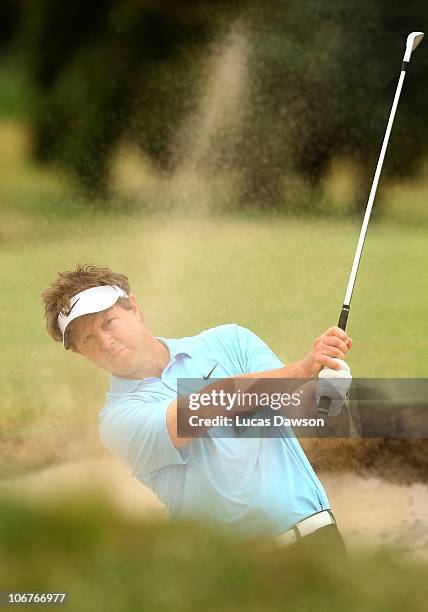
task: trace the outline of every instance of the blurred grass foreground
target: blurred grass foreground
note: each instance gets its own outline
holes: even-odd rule
[[[258,612],[283,609],[294,610],[400,611],[404,610],[425,611],[428,592],[426,581],[427,564],[396,558],[386,548],[373,553],[364,550],[353,554],[347,562],[338,564],[329,551],[309,547],[276,549],[271,542],[238,540],[229,534],[216,532],[207,526],[126,519],[111,508],[106,499],[90,496],[83,498],[66,498],[48,507],[35,509],[6,497],[0,498],[0,548],[1,554],[0,577],[2,590],[49,592],[67,592],[69,599],[65,610],[128,612],[132,610],[185,611],[212,610]]]

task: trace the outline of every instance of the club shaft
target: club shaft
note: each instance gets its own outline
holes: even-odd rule
[[[407,67],[410,61],[412,52],[420,43],[424,36],[424,32],[412,32],[407,38],[405,52],[402,67],[393,102],[377,165],[364,217],[349,279],[344,301],[339,318],[338,327],[345,331],[347,323],[353,291],[361,257],[368,226],[384,160],[403,84]],[[324,415],[329,415],[331,398],[327,396],[322,396],[319,401],[317,408],[318,413]]]
[[[341,314],[339,321],[339,327],[345,329],[351,301],[356,278],[361,257],[365,239],[371,214],[375,197],[388,144],[403,84],[406,72],[404,68],[400,74],[384,138],[376,169],[367,205],[359,238],[350,275]]]

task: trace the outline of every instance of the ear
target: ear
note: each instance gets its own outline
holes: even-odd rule
[[[129,301],[132,307],[133,312],[142,322],[143,320],[141,310],[138,305],[137,301],[134,295],[130,293],[129,297]]]
[[[128,297],[128,299],[133,311],[136,312],[138,309],[138,307],[136,299],[134,295],[132,294],[131,293]]]

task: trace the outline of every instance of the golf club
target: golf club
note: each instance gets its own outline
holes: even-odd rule
[[[362,252],[370,218],[384,159],[402,88],[407,68],[411,58],[412,53],[420,43],[424,36],[424,32],[412,32],[407,36],[406,46],[401,71],[383,141],[373,181],[371,188],[365,213],[359,238],[350,275],[343,304],[339,318],[338,327],[345,331],[349,314],[351,301]],[[323,394],[320,398],[317,409],[319,414],[329,414],[330,402],[332,398]],[[326,378],[326,370],[330,370],[330,368],[323,368],[321,378]],[[331,370],[332,373],[339,375],[337,371]]]

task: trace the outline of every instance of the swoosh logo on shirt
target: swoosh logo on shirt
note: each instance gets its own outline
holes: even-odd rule
[[[215,364],[208,374],[203,376],[204,381],[205,380],[208,380],[212,374],[214,370],[217,366],[219,364]]]

